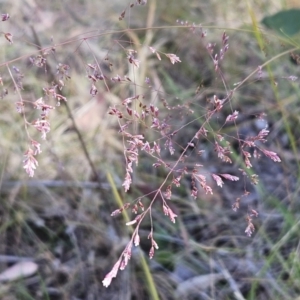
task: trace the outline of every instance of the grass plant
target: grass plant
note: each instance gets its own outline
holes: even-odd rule
[[[0,66],[1,97],[0,136],[1,140],[0,275],[12,265],[27,259],[37,264],[39,270],[31,276],[17,280],[2,280],[1,299],[247,299],[296,299],[300,298],[299,227],[299,88],[299,42],[297,36],[291,37],[267,30],[260,22],[262,18],[290,5],[288,0],[271,6],[269,0],[257,4],[250,0],[244,3],[233,0],[223,3],[213,0],[208,3],[144,0],[132,2],[74,1],[69,5],[55,1],[46,4],[38,0],[14,4],[2,3]]]

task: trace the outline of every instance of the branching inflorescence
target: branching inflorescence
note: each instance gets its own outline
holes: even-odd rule
[[[158,188],[151,193],[151,199],[147,208],[143,201],[144,197],[140,197],[131,203],[126,203],[120,208],[112,212],[111,216],[115,216],[130,208],[135,216],[126,225],[135,227],[131,238],[118,260],[102,282],[105,287],[109,286],[113,278],[117,276],[118,270],[123,270],[130,260],[133,246],[140,246],[139,227],[147,215],[152,220],[152,207],[155,202],[159,203],[165,216],[175,223],[177,215],[170,207],[169,202],[172,197],[173,190],[181,185],[183,178],[187,178],[191,184],[190,194],[192,198],[196,199],[201,191],[207,194],[213,194],[214,184],[222,188],[226,181],[237,182],[241,177],[232,174],[224,173],[209,173],[201,163],[201,156],[207,150],[201,148],[200,140],[209,141],[215,157],[225,164],[230,164],[234,161],[231,139],[221,130],[228,125],[236,128],[236,135],[229,137],[238,142],[238,149],[241,160],[240,167],[237,171],[245,178],[249,177],[253,185],[258,182],[257,175],[249,175],[248,171],[252,166],[252,159],[257,158],[262,154],[276,162],[280,162],[279,156],[274,152],[266,150],[263,146],[269,133],[267,128],[260,130],[256,136],[246,137],[240,136],[235,125],[241,113],[231,107],[231,101],[240,85],[230,91],[227,86],[222,70],[222,63],[229,49],[229,38],[225,31],[221,37],[221,48],[217,51],[217,44],[204,42],[216,75],[221,81],[224,87],[224,98],[216,95],[209,97],[208,106],[203,116],[201,124],[194,130],[187,143],[179,147],[175,138],[179,131],[185,131],[194,121],[175,127],[168,116],[168,112],[187,110],[190,115],[194,112],[186,105],[169,106],[167,99],[162,98],[160,103],[145,101],[145,94],[135,94],[133,89],[128,97],[124,97],[120,104],[109,107],[108,114],[116,118],[124,148],[125,174],[123,185],[125,192],[129,191],[133,181],[133,174],[140,159],[153,159],[153,168],[163,168],[167,173]],[[38,164],[37,155],[41,153],[41,144],[30,136],[28,127],[31,126],[41,133],[41,139],[45,140],[50,130],[49,113],[53,111],[56,106],[48,104],[55,101],[57,107],[62,102],[66,102],[67,98],[61,93],[66,81],[70,78],[70,66],[59,62],[48,86],[43,88],[44,95],[32,102],[24,100],[21,94],[23,87],[22,83],[24,76],[20,70],[7,64],[7,68],[19,99],[16,103],[17,111],[23,115],[29,146],[24,155],[24,168],[28,175],[32,177]],[[109,91],[111,87],[120,84],[134,85],[135,80],[126,74],[121,76],[117,74],[112,75],[103,68],[95,57],[93,63],[86,63],[86,79],[90,84],[89,94],[96,97],[102,81],[105,90]],[[48,57],[55,52],[55,47],[50,47],[29,58],[30,63],[37,68],[46,68],[49,73]],[[179,64],[184,61],[184,57],[179,58],[176,54],[161,52],[153,46],[147,46],[149,55],[153,55],[160,61],[167,59],[172,65]],[[138,70],[142,63],[139,59],[139,51],[131,48],[123,47],[126,61],[129,67]],[[191,25],[185,22],[179,26],[192,32],[196,37],[205,41],[207,34],[201,26]],[[250,238],[255,229],[251,219],[258,216],[257,210],[250,208],[246,218],[247,226],[245,232]],[[231,113],[226,115],[224,122],[217,131],[210,124],[214,118],[224,112],[225,107],[230,107]],[[154,255],[155,251],[159,246],[155,240],[153,225],[151,220],[151,228],[148,237],[151,243],[149,254],[150,260]],[[31,121],[27,121],[25,106],[29,105],[39,112],[39,117]],[[192,165],[186,163],[190,154],[187,151],[192,148],[199,158],[199,162]],[[151,87],[151,78],[144,78],[146,87],[159,95],[158,91]],[[241,198],[237,198],[232,207],[234,211],[239,209]],[[5,38],[12,44],[12,35],[5,32]],[[10,17],[6,14],[2,16],[2,21],[7,21]],[[261,66],[252,74],[261,73]],[[154,135],[150,139],[146,132],[150,132]],[[246,189],[242,197],[250,194]],[[166,156],[176,158],[167,161]],[[105,57],[105,61],[110,65],[109,58]],[[121,21],[125,15],[125,11],[120,16]],[[87,42],[88,38],[83,38],[81,42]],[[145,4],[146,0],[139,3]]]
[[[216,156],[224,163],[232,163],[232,148],[231,144],[222,133],[222,128],[229,124],[234,124],[239,117],[239,111],[233,110],[226,118],[224,123],[218,131],[213,131],[209,124],[213,117],[220,113],[230,103],[237,89],[227,90],[226,84],[221,67],[221,62],[229,48],[229,36],[224,32],[222,36],[220,51],[216,51],[216,44],[208,43],[206,48],[214,66],[214,70],[223,83],[226,90],[226,98],[220,99],[215,94],[210,101],[211,107],[206,111],[205,120],[183,148],[181,153],[174,163],[166,163],[161,154],[161,148],[167,149],[170,155],[174,155],[175,151],[173,137],[178,133],[178,129],[173,129],[171,124],[167,122],[165,117],[160,118],[160,109],[152,104],[148,105],[133,105],[133,101],[137,103],[142,95],[138,95],[125,99],[122,103],[122,107],[111,107],[109,113],[119,118],[120,132],[124,138],[124,153],[126,164],[126,174],[123,184],[125,191],[129,190],[132,183],[133,164],[138,164],[140,153],[145,152],[155,160],[153,168],[161,167],[167,169],[167,175],[154,194],[148,208],[144,208],[141,197],[133,203],[127,203],[121,208],[113,212],[112,217],[122,212],[126,209],[132,208],[132,212],[138,215],[125,225],[135,226],[132,237],[113,269],[108,273],[103,281],[104,286],[109,286],[113,278],[117,276],[118,270],[123,270],[130,259],[133,245],[138,246],[140,242],[139,227],[144,218],[149,214],[152,220],[151,207],[156,200],[161,202],[163,212],[174,224],[177,216],[168,205],[168,201],[172,198],[172,191],[174,187],[179,187],[184,176],[191,179],[191,198],[197,199],[200,188],[207,194],[213,194],[213,186],[208,185],[208,175],[221,188],[226,180],[237,182],[239,177],[234,175],[221,173],[217,174],[207,174],[206,170],[202,171],[202,165],[197,163],[192,169],[185,164],[188,149],[197,147],[199,156],[206,150],[199,149],[199,139],[212,139]],[[242,138],[236,132],[236,139],[239,144],[240,154],[243,159],[244,168],[238,169],[243,176],[247,177],[247,169],[252,168],[251,159],[259,157],[261,153],[276,162],[280,162],[278,155],[274,152],[264,149],[262,145],[270,131],[265,128],[252,137]],[[142,125],[151,124],[149,127],[160,134],[160,138],[153,142],[147,141],[144,135],[138,134],[133,134],[128,131],[129,125],[132,121]],[[257,211],[250,208],[246,218],[247,224],[245,232],[250,238],[255,229],[251,219],[258,216]],[[169,58],[172,64],[182,62],[178,55],[161,53],[150,46],[150,50],[160,60],[163,55]],[[149,253],[150,260],[153,256],[155,249],[158,249],[158,245],[154,239],[153,225],[147,238],[152,242]],[[198,27],[201,38],[207,37],[201,26],[189,26],[185,23],[187,27],[195,33]],[[232,207],[234,211],[238,210],[241,198],[238,197]],[[253,184],[258,184],[257,175],[251,175],[250,179]],[[141,107],[140,112],[136,111],[131,107]],[[246,189],[243,196],[250,194]],[[189,125],[185,125],[179,130],[183,130]],[[126,120],[123,124],[120,120]]]

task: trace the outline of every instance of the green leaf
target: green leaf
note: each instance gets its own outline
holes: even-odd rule
[[[296,33],[300,32],[300,10],[298,9],[289,9],[291,10],[287,10],[281,11],[273,15],[265,17],[262,21],[262,22],[265,26],[269,28],[277,31],[285,35],[291,36],[296,34]]]

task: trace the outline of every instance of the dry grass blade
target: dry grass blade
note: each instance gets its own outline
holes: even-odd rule
[[[38,265],[35,263],[31,261],[22,261],[17,263],[11,267],[0,273],[0,281],[3,282],[18,280],[18,279],[31,276],[35,274],[36,273],[38,269]]]
[[[214,286],[218,281],[224,278],[225,278],[223,274],[217,274],[219,273],[214,274],[200,275],[192,278],[177,285],[176,294],[178,298],[184,298],[188,295],[192,293],[194,293],[198,291],[204,291],[210,287],[210,286]]]

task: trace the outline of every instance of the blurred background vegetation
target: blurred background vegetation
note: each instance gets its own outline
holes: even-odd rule
[[[1,13],[8,13],[11,19],[1,23],[1,33],[13,33],[13,45],[2,36],[0,40],[1,76],[3,80],[0,121],[1,180],[0,233],[0,299],[204,299],[300,299],[300,272],[299,131],[299,79],[294,82],[285,78],[299,75],[299,33],[292,36],[285,36],[263,25],[261,19],[283,10],[300,7],[297,0],[201,1],[148,0],[146,5],[134,5],[131,9],[129,1],[66,0],[62,1],[20,0],[0,2]],[[190,183],[187,179],[177,191],[173,190],[172,207],[179,218],[174,226],[164,215],[159,205],[155,205],[152,213],[155,221],[154,236],[160,247],[152,260],[148,260],[150,223],[147,219],[141,226],[141,247],[134,249],[130,263],[113,281],[110,287],[104,289],[102,282],[130,239],[130,229],[124,226],[125,220],[122,215],[112,219],[111,212],[118,208],[118,199],[126,203],[157,188],[166,174],[162,170],[152,168],[153,161],[145,156],[141,159],[129,193],[125,194],[121,186],[125,172],[123,144],[116,120],[107,114],[109,106],[116,105],[136,92],[145,94],[144,102],[165,99],[173,108],[174,126],[180,127],[193,120],[199,119],[179,132],[176,138],[176,150],[186,144],[204,119],[208,99],[216,93],[220,97],[227,95],[223,84],[217,76],[205,46],[209,42],[220,45],[224,29],[229,36],[229,50],[222,64],[222,69],[227,86],[231,89],[265,62],[284,52],[287,54],[271,61],[264,70],[262,79],[250,78],[236,93],[232,101],[232,108],[242,113],[237,125],[239,133],[254,136],[268,124],[270,132],[266,149],[277,152],[283,161],[279,165],[264,157],[253,163],[253,170],[259,177],[259,184],[254,186],[245,180],[214,189],[213,196],[201,195],[194,201],[190,196]],[[62,105],[50,113],[51,130],[38,158],[39,164],[33,179],[29,179],[22,166],[23,155],[28,146],[23,117],[15,110],[15,102],[19,101],[7,69],[7,65],[18,68],[23,75],[22,99],[32,102],[43,96],[43,89],[51,84],[51,73],[55,72],[59,63],[70,65],[70,79],[65,81],[63,92],[68,100],[68,107]],[[87,77],[86,65],[95,63],[96,58],[109,78],[118,75],[134,78],[134,83],[110,85],[109,90],[102,84],[97,84],[98,94],[94,97],[90,95],[91,84]],[[210,172],[230,173],[240,167],[238,145],[233,145],[236,157],[232,166],[222,164],[217,160],[211,145],[202,141],[206,152],[200,163]],[[32,262],[39,268],[27,277],[9,280],[1,274],[10,267],[23,261]],[[36,56],[40,47],[56,48],[49,56],[47,68],[36,68],[28,58]],[[255,220],[256,231],[250,239],[245,234],[245,216],[249,207],[258,210],[259,215]],[[166,58],[160,61],[147,50],[148,45],[166,53],[176,53],[182,62],[173,66]],[[127,48],[137,49],[141,67],[133,72],[126,60]],[[201,40],[181,24],[202,24],[208,36]],[[235,212],[231,209],[235,199],[243,194],[245,189],[251,192],[249,196],[242,198],[240,211]],[[230,112],[229,107],[212,125],[218,129]],[[26,116],[30,122],[38,115],[34,110],[26,109]],[[30,129],[31,136],[40,141],[40,133]],[[199,162],[191,154],[188,163],[192,165]],[[145,77],[150,77],[153,91],[145,83]],[[230,135],[236,128],[225,127],[225,133]],[[267,114],[262,121],[254,117],[261,113]],[[119,17],[125,9],[125,17],[120,22]],[[129,28],[142,29],[137,31],[125,31]]]

